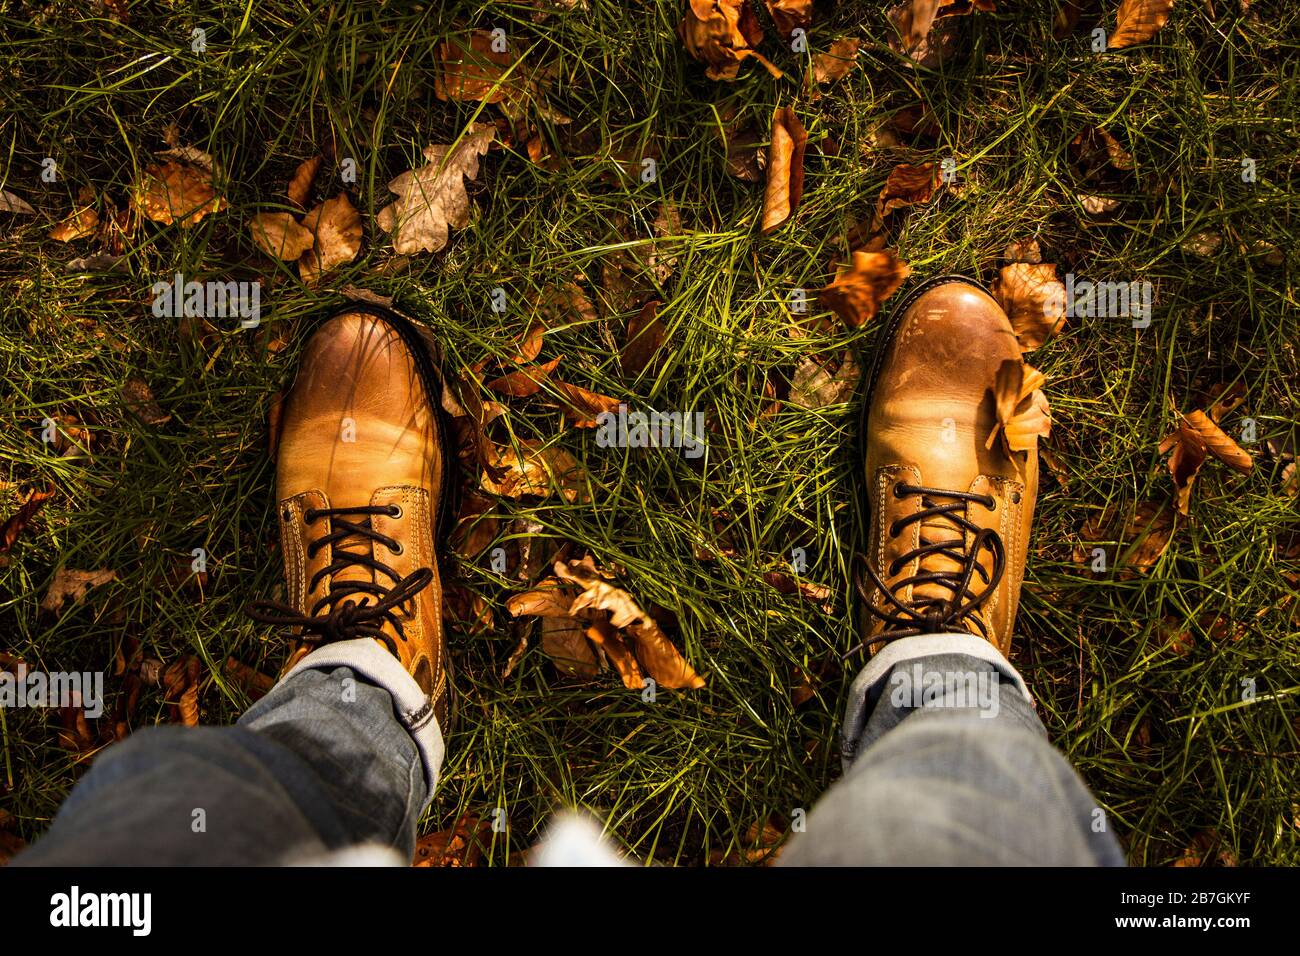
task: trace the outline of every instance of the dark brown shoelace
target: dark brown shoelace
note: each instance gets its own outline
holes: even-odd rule
[[[997,532],[974,525],[961,514],[969,501],[996,508],[996,501],[992,496],[915,486],[900,482],[894,488],[895,497],[921,496],[923,509],[891,523],[887,534],[894,539],[910,524],[940,515],[962,533],[959,538],[931,542],[922,537],[918,547],[898,557],[886,570],[890,578],[913,560],[940,553],[961,566],[953,571],[922,571],[888,585],[871,565],[868,557],[858,552],[854,562],[866,571],[868,580],[857,570],[853,582],[869,613],[890,625],[883,632],[848,651],[847,657],[870,645],[921,634],[948,632],[969,632],[968,622],[973,622],[985,639],[990,639],[987,627],[977,611],[995,591],[1005,570],[1005,549]],[[900,596],[909,585],[935,583],[950,591],[950,597],[923,597],[904,602]],[[878,589],[892,607],[878,608],[871,602],[870,585]],[[992,574],[985,571],[978,558],[985,549],[992,555]],[[985,586],[977,596],[969,587],[977,576]],[[975,535],[968,550],[966,543],[966,532]],[[953,499],[945,504],[935,501],[940,498]]]
[[[322,518],[331,518],[331,532],[308,545],[306,555],[310,559],[326,546],[331,547],[331,563],[313,574],[307,589],[311,591],[326,577],[354,565],[359,565],[386,576],[394,582],[390,587],[371,581],[345,581],[331,584],[330,593],[316,602],[308,614],[299,613],[291,604],[268,600],[255,601],[246,611],[252,619],[262,624],[302,628],[303,643],[318,645],[364,637],[375,638],[384,642],[396,656],[398,649],[393,637],[381,627],[386,620],[405,641],[405,633],[401,614],[411,613],[410,603],[433,579],[432,569],[421,568],[404,577],[370,555],[333,547],[339,542],[356,537],[373,541],[400,552],[401,543],[375,531],[371,525],[371,517],[380,514],[396,517],[401,513],[397,505],[323,509],[307,509],[303,519],[309,525]],[[360,522],[347,520],[349,516],[362,517]],[[352,599],[357,594],[363,595],[359,601]]]

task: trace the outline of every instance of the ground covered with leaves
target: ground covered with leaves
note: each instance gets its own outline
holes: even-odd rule
[[[275,404],[313,317],[353,296],[388,301],[434,327],[444,349],[466,489],[447,586],[461,705],[418,861],[517,862],[556,807],[587,806],[636,857],[680,864],[761,862],[839,771],[834,729],[860,655],[848,570],[861,531],[854,514],[859,375],[894,290],[950,270],[981,278],[1007,303],[1031,362],[1006,384],[1005,440],[1039,443],[1045,472],[1014,652],[1053,740],[1086,777],[1135,864],[1300,863],[1300,647],[1297,630],[1300,523],[1295,510],[1296,264],[1300,10],[1277,2],[906,2],[901,5],[575,0],[466,4],[77,2],[0,5],[0,389],[0,666],[108,672],[105,715],[0,708],[0,857],[38,834],[103,745],[154,722],[227,723],[264,690],[287,652],[287,636],[249,622],[246,603],[281,592],[271,453]],[[704,449],[606,447],[593,420],[616,406],[701,414]],[[187,282],[260,283],[259,323],[159,307],[159,285],[180,273]],[[1063,306],[1067,278],[1151,284],[1150,320]]]

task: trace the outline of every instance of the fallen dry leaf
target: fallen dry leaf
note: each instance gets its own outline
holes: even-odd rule
[[[1040,245],[1037,239],[1031,239],[1014,240],[1006,246],[1003,256],[1009,263],[1018,263],[1039,264],[1043,261]]]
[[[0,190],[0,212],[6,212],[21,215],[36,215],[36,210],[20,197],[6,190]]]
[[[483,820],[473,814],[465,813],[458,818],[450,829],[421,836],[417,841],[412,863],[412,868],[453,868],[477,866],[482,857],[484,843],[491,843],[492,822]]]
[[[1166,23],[1174,5],[1174,0],[1122,0],[1116,18],[1116,28],[1109,37],[1107,43],[1107,49],[1119,49],[1150,40]]]
[[[469,35],[467,45],[461,38],[449,38],[438,45],[436,55],[438,68],[435,78],[434,94],[441,100],[467,101],[497,103],[518,93],[509,83],[502,80],[516,59],[508,50],[493,50],[496,40],[490,31],[474,30]]]
[[[560,356],[546,363],[530,366],[502,376],[487,383],[489,389],[510,397],[526,397],[536,394],[564,356]]]
[[[99,224],[99,215],[93,207],[87,206],[73,211],[63,220],[52,228],[47,235],[55,241],[68,242],[91,236],[97,231]]]
[[[1110,132],[1100,127],[1088,127],[1071,141],[1070,147],[1085,177],[1089,179],[1107,166],[1123,171],[1131,171],[1135,165],[1133,157]]]
[[[52,613],[58,613],[68,600],[78,604],[91,588],[116,580],[116,572],[109,569],[89,571],[60,567],[56,572],[40,605],[41,610]]]
[[[315,240],[313,232],[299,224],[290,213],[283,212],[260,213],[251,220],[249,228],[255,244],[273,258],[289,261],[297,260],[312,247]]]
[[[493,448],[492,464],[499,474],[499,479],[488,470],[481,476],[480,487],[487,493],[512,498],[528,495],[547,497],[559,493],[570,503],[580,500],[587,500],[583,470],[575,458],[557,445],[542,447],[538,441],[524,440],[519,447]]]
[[[1190,496],[1194,480],[1206,458],[1206,445],[1200,435],[1184,421],[1176,433],[1173,445],[1173,451],[1167,463],[1176,491],[1176,505],[1179,513],[1187,516],[1189,512]],[[1166,450],[1162,444],[1162,451]]]
[[[591,678],[598,675],[601,668],[593,646],[587,635],[587,625],[569,617],[542,617],[542,650],[555,664],[562,673],[581,678]]]
[[[1219,427],[1211,417],[1201,411],[1193,411],[1183,416],[1184,423],[1195,431],[1205,443],[1206,449],[1209,453],[1237,471],[1247,475],[1253,468],[1253,458]]]
[[[529,325],[519,342],[517,351],[512,355],[511,360],[516,363],[522,363],[534,361],[540,353],[543,343],[546,326],[539,320],[534,320]]]
[[[752,48],[762,41],[762,28],[746,0],[689,0],[687,11],[678,28],[679,37],[692,57],[707,65],[706,76],[714,80],[734,80],[744,59],[753,56],[776,78],[782,77],[782,72]]]
[[[768,234],[775,230],[797,210],[802,195],[804,175],[804,154],[808,135],[791,107],[780,107],[773,112],[770,143],[768,150],[767,177],[762,213],[762,234]]]
[[[193,226],[210,213],[218,212],[226,207],[225,200],[217,196],[211,184],[212,170],[187,163],[169,162],[161,166],[153,165],[146,168],[142,177],[133,187],[132,198],[135,208],[149,220],[167,225],[178,222],[184,227]]]
[[[747,113],[741,113],[734,99],[720,106],[718,131],[724,142],[726,153],[725,163],[728,174],[747,182],[763,182],[768,153],[760,147],[763,137],[753,117]]]
[[[571,589],[563,588],[556,580],[548,579],[533,589],[511,595],[506,602],[506,609],[512,616],[561,617],[576,617],[570,611],[577,592]]]
[[[1253,459],[1204,412],[1195,411],[1180,416],[1180,427],[1160,443],[1159,450],[1162,454],[1172,449],[1167,465],[1176,491],[1177,512],[1185,516],[1189,514],[1190,498],[1193,483],[1208,455],[1212,455],[1239,472],[1248,473],[1253,469]]]
[[[313,234],[314,238],[310,248],[303,252],[299,261],[299,272],[304,284],[313,285],[326,273],[355,259],[361,249],[362,227],[360,214],[351,203],[346,193],[340,193],[333,198],[322,203],[303,217],[302,228]]]
[[[296,169],[286,188],[286,195],[290,202],[299,207],[305,207],[318,171],[323,162],[323,156],[315,156],[302,161]]]
[[[991,449],[1000,434],[1007,453],[1031,450],[1036,447],[1038,437],[1050,435],[1050,409],[1041,388],[1045,381],[1044,374],[1018,359],[1006,359],[998,368],[993,389],[997,421],[985,444],[986,449]]]
[[[399,198],[378,212],[377,223],[384,232],[393,234],[393,248],[398,254],[407,255],[421,251],[436,252],[447,246],[449,228],[464,228],[469,221],[470,202],[464,180],[478,177],[480,157],[485,154],[495,134],[495,126],[474,123],[455,145],[429,145],[423,151],[427,164],[394,177],[387,188]]]
[[[878,197],[876,208],[876,217],[881,220],[895,210],[929,202],[938,183],[938,167],[933,161],[918,165],[898,164],[890,173]]]
[[[820,603],[823,609],[830,613],[831,606],[827,599],[831,597],[832,592],[829,587],[805,581],[798,581],[786,572],[780,571],[770,571],[763,574],[763,581],[781,593],[789,595],[798,594],[802,599]]]
[[[45,490],[33,490],[15,512],[0,527],[0,554],[8,553],[25,530],[35,515],[54,494],[54,486],[50,486]]]
[[[602,414],[616,412],[620,404],[620,400],[567,383],[552,379],[550,383],[561,395],[561,399],[558,403],[564,415],[573,421],[574,427],[585,428],[593,428],[598,426],[597,417]]]
[[[544,287],[538,301],[538,309],[545,320],[545,327],[549,329],[557,329],[577,323],[594,323],[599,321],[599,315],[583,289],[577,282],[568,281],[560,284],[549,284]]]
[[[1084,194],[1078,194],[1076,197],[1088,215],[1100,215],[1109,214],[1119,208],[1121,202],[1115,198]]]
[[[1120,560],[1121,567],[1144,574],[1153,567],[1167,548],[1177,525],[1176,517],[1169,505],[1142,501],[1137,507],[1133,516],[1126,525],[1121,539],[1125,544],[1126,549]]]
[[[652,364],[667,337],[667,329],[657,317],[657,311],[660,304],[659,300],[652,300],[644,305],[637,316],[628,322],[627,341],[620,354],[620,364],[625,376],[634,377],[639,375]]]
[[[876,252],[854,251],[851,266],[839,273],[834,281],[819,293],[818,303],[839,315],[850,329],[861,327],[876,315],[882,302],[899,288],[910,272],[909,266],[890,249]]]
[[[609,622],[595,621],[585,630],[585,636],[604,652],[607,659],[613,663],[626,689],[639,690],[644,687],[645,681],[633,649],[626,644],[617,629]]]
[[[553,569],[559,580],[576,584],[583,589],[571,606],[572,615],[587,609],[610,612],[609,624],[630,634],[637,661],[660,686],[675,689],[704,687],[704,681],[682,657],[654,619],[642,609],[627,591],[610,583],[596,567],[589,555],[580,561],[556,561]],[[625,672],[624,680],[629,689],[640,690],[641,684],[631,685]]]
[[[1009,318],[1023,353],[1038,348],[1064,327],[1066,319],[1066,289],[1057,277],[1055,265],[1039,263],[1014,262],[1001,268],[999,275],[991,290],[993,295]]]
[[[811,24],[813,13],[813,0],[764,0],[768,12],[781,36],[789,39],[796,28],[807,31]]]
[[[851,401],[860,377],[860,370],[851,350],[846,350],[837,365],[829,367],[814,357],[805,357],[800,360],[791,379],[788,398],[791,403],[807,408],[815,409]]]
[[[815,84],[824,85],[833,83],[844,77],[853,69],[861,42],[858,38],[837,38],[832,42],[828,51],[816,54],[813,58],[813,77]]]
[[[163,411],[148,385],[141,377],[133,375],[123,384],[121,391],[122,398],[130,411],[145,424],[152,426],[162,425],[170,421],[171,416]]]
[[[458,554],[470,558],[476,557],[496,538],[501,519],[495,512],[495,501],[472,490],[462,496],[460,511],[451,537],[453,548]]]
[[[1210,231],[1203,231],[1195,234],[1179,244],[1182,251],[1204,258],[1213,257],[1223,246],[1224,238],[1221,234]]]
[[[955,27],[951,26],[949,18],[972,13],[976,10],[990,12],[995,9],[994,0],[905,0],[888,11],[888,17],[895,29],[889,40],[890,47],[916,60],[920,65],[931,68],[940,64],[954,49],[957,35]]]

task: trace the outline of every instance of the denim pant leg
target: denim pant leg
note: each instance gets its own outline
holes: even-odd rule
[[[1020,675],[992,645],[971,635],[937,634],[900,639],[888,645],[869,662],[853,685],[842,734],[845,775],[830,788],[808,815],[805,832],[794,837],[779,862],[788,865],[1124,865],[1124,857],[1105,815],[1076,772],[1050,744]]]
[[[310,654],[232,727],[162,727],[143,730],[104,751],[65,801],[48,832],[12,865],[257,865],[322,859],[331,851],[362,844],[393,846],[407,862],[414,853],[416,822],[431,798],[443,754],[441,732],[422,692],[397,661],[374,640],[357,640],[328,645]]]

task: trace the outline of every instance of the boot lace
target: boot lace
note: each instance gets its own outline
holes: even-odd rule
[[[344,581],[331,584],[330,593],[315,603],[308,614],[299,613],[290,603],[260,599],[249,606],[246,613],[256,622],[268,625],[302,628],[301,640],[308,645],[317,646],[338,641],[369,637],[381,640],[395,656],[398,652],[395,639],[381,626],[387,621],[402,639],[406,639],[402,616],[411,614],[413,599],[434,579],[431,568],[421,568],[404,577],[370,555],[333,546],[350,538],[379,542],[394,551],[400,551],[401,543],[374,530],[370,519],[376,515],[400,516],[401,510],[397,505],[367,506],[348,508],[308,509],[304,514],[304,522],[310,525],[323,518],[331,518],[331,532],[308,544],[306,554],[310,560],[324,547],[331,547],[331,562],[313,575],[306,590],[313,591],[323,578],[355,565],[363,566],[389,578],[394,583],[386,587],[376,581]],[[347,520],[358,516],[361,521]]]
[[[962,514],[968,502],[980,503],[989,508],[997,507],[993,496],[931,488],[899,482],[894,488],[895,497],[921,496],[923,509],[892,522],[887,532],[894,539],[910,525],[940,515],[962,533],[958,538],[929,542],[922,535],[918,547],[900,556],[889,565],[886,576],[892,577],[911,561],[920,558],[917,573],[887,585],[862,552],[855,555],[854,585],[867,610],[888,625],[885,630],[849,651],[847,657],[869,646],[921,634],[948,632],[969,632],[972,623],[986,640],[991,637],[981,614],[976,613],[995,591],[1005,570],[1005,550],[999,534],[991,529],[976,526]],[[901,596],[909,585],[936,583],[950,592],[948,596],[915,597],[907,602]],[[925,559],[932,555],[943,555],[961,566],[949,571],[925,570]],[[870,598],[873,585],[888,602],[884,608],[877,607]],[[978,560],[985,550],[992,556],[990,574]],[[970,587],[976,577],[984,585],[977,595]],[[974,535],[967,548],[966,533]]]

